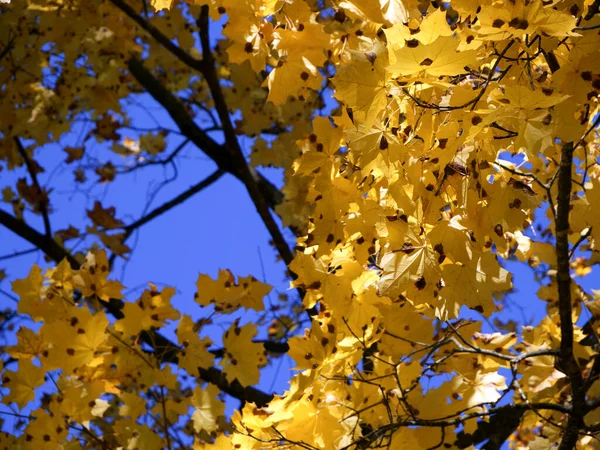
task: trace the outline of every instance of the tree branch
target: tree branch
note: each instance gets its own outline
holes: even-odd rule
[[[39,251],[39,249],[37,248],[31,248],[29,249],[20,251],[16,251],[10,254],[0,256],[0,261],[5,260],[11,259],[17,257],[33,253]]]
[[[44,193],[38,181],[37,176],[33,162],[32,162],[18,137],[14,137],[14,141],[20,155],[23,159],[25,163],[33,184],[36,189],[39,196],[38,201],[38,205],[43,218],[44,225],[46,236],[52,236],[47,205],[48,203],[48,197]]]
[[[139,59],[131,58],[128,62],[129,71],[157,102],[162,105],[179,128],[181,133],[185,136],[215,162],[220,169],[241,179],[234,166],[226,147],[217,143],[212,139],[196,124],[176,97],[167,89],[147,70]],[[257,183],[262,194],[272,209],[283,200],[283,194],[265,178],[257,172]]]
[[[224,173],[222,170],[218,169],[209,176],[169,201],[156,208],[136,221],[124,227],[125,231],[123,238],[121,242],[125,243],[134,232],[137,229],[159,216],[182,203],[218,180]],[[109,266],[112,267],[117,254],[113,253],[109,259]]]
[[[558,450],[569,450],[575,448],[579,435],[579,431],[583,424],[583,415],[586,409],[585,392],[583,377],[573,352],[573,334],[571,284],[568,235],[569,231],[569,217],[572,182],[572,171],[574,147],[572,142],[562,143],[558,179],[557,211],[555,226],[556,242],[558,298],[561,335],[559,361],[559,369],[567,375],[571,388],[573,407],[560,445]]]
[[[209,37],[209,5],[203,5],[197,23],[200,29],[200,35],[203,52],[203,67],[202,72],[208,84],[225,136],[226,143],[233,159],[233,165],[239,178],[244,184],[260,216],[268,230],[281,257],[288,267],[291,263],[294,256],[272,216],[268,205],[259,188],[256,172],[249,167],[244,156],[231,121],[228,108],[223,94],[215,67],[215,59],[210,48]]]
[[[128,4],[123,0],[110,0],[112,4],[116,6],[134,21],[143,29],[147,31],[155,40],[163,46],[181,61],[193,69],[201,71],[203,65],[202,61],[196,59],[175,44],[157,28],[142,17]]]
[[[141,218],[125,227],[126,232],[124,240],[127,238],[137,229],[176,206],[177,206],[220,179],[225,172],[220,169],[218,169],[209,176],[172,199],[166,202]]]
[[[65,258],[74,266],[79,267],[79,263],[69,252],[64,249],[55,241],[50,236],[45,236],[25,223],[25,222],[0,209],[0,224],[4,226],[30,243],[45,253],[51,259],[58,262]]]

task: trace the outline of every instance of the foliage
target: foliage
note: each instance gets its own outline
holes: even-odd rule
[[[600,83],[600,1],[585,0],[456,0],[448,3],[411,0],[150,0],[14,0],[0,4],[0,160],[7,173],[27,174],[3,185],[0,224],[31,243],[56,265],[44,270],[36,265],[26,278],[11,282],[18,299],[17,312],[4,312],[4,324],[23,316],[32,320],[16,332],[17,343],[3,348],[3,403],[15,407],[17,422],[0,440],[7,448],[338,448],[498,448],[508,441],[513,449],[598,448],[600,400],[598,325],[600,297],[577,283],[600,262],[600,179],[598,127]],[[203,318],[196,320],[171,306],[175,290],[151,285],[137,298],[126,298],[113,273],[114,264],[132,251],[127,242],[137,230],[227,174],[240,180],[270,234],[275,250],[288,269],[293,298],[267,311],[277,319],[271,325],[231,320],[222,337],[223,348],[216,348],[203,329],[242,310],[264,313],[263,297],[272,289],[253,277],[221,270],[216,280],[200,273],[195,300]],[[83,225],[54,230],[53,191],[37,179],[47,168],[43,156],[55,142],[62,146],[76,186],[109,185],[120,177],[158,165],[180,164],[181,153],[192,143],[218,166],[214,174],[128,225],[115,208],[96,199]],[[504,307],[504,295],[515,288],[504,261],[517,260],[535,270],[541,284],[538,295],[547,305],[547,316],[536,325],[496,322],[500,331],[484,334],[481,324]],[[254,388],[262,368],[286,352],[295,360],[296,370],[286,394],[274,396]],[[131,104],[151,97],[170,116],[179,129],[136,127]],[[260,166],[281,168],[286,180],[281,192],[260,173]],[[240,408],[229,419],[225,414],[225,394],[241,400]],[[81,122],[89,127],[84,136],[73,138]],[[222,38],[215,42],[209,34],[222,25]],[[43,232],[31,225],[36,215],[42,219]],[[168,325],[176,327],[176,340],[168,339]],[[257,339],[257,332],[268,327],[268,339]]]

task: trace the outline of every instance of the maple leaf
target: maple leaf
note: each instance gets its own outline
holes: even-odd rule
[[[3,397],[3,402],[10,403],[15,402],[19,408],[24,408],[28,403],[34,399],[35,395],[35,389],[44,384],[45,369],[35,366],[29,359],[20,359],[18,364],[19,366],[17,372],[8,371],[3,374],[2,381],[3,387],[10,388],[10,393]]]
[[[440,283],[442,276],[438,262],[439,254],[435,252],[430,243],[426,240],[416,239],[408,239],[400,249],[383,255],[379,262],[382,272],[378,285],[380,294],[395,299],[408,290],[408,297],[419,303],[426,302],[431,302],[436,298],[441,287]]]
[[[315,65],[308,59],[304,56],[296,55],[289,55],[278,62],[277,67],[272,70],[265,82],[269,89],[268,101],[278,105],[285,103],[290,95],[297,95],[298,92],[303,92],[306,88],[317,90],[321,85],[322,79]]]
[[[88,365],[99,365],[103,360],[102,351],[108,351],[109,348],[105,346],[108,336],[107,328],[109,321],[105,314],[100,312],[93,315],[86,307],[73,307],[69,319],[44,324],[39,333],[49,345],[47,349],[42,355],[41,360],[43,367],[52,369],[61,368],[67,373],[71,373],[76,369]]]
[[[220,364],[228,380],[232,381],[236,379],[244,386],[256,384],[259,380],[260,376],[260,369],[266,362],[266,353],[262,345],[257,343],[253,343],[252,339],[256,334],[256,325],[250,323],[240,327],[239,321],[235,321],[223,335],[223,344],[225,348],[225,353]]]
[[[195,325],[190,316],[184,314],[180,320],[179,324],[176,331],[179,344],[183,346],[179,359],[179,366],[188,371],[188,373],[193,374],[197,371],[198,367],[205,368],[210,368],[213,364],[214,356],[207,350],[213,342],[208,338],[204,338],[200,339]]]
[[[333,79],[335,87],[335,95],[337,99],[352,108],[353,115],[357,121],[363,122],[367,127],[371,126],[386,103],[386,84],[389,78],[386,68],[388,63],[387,50],[377,42],[372,50],[366,53],[353,50],[349,51],[354,62],[340,68]]]
[[[192,399],[192,403],[194,410],[191,420],[193,424],[194,430],[198,433],[203,430],[210,433],[218,428],[217,422],[218,416],[223,416],[225,408],[225,404],[217,398],[219,391],[214,385],[209,385],[204,389],[195,387]]]
[[[477,372],[474,379],[460,378],[453,383],[457,392],[461,394],[466,400],[468,406],[470,407],[485,404],[493,403],[499,399],[501,395],[499,392],[506,388],[505,378],[500,374],[491,372],[487,373]]]
[[[196,283],[197,289],[195,296],[195,301],[204,306],[214,304],[216,311],[226,313],[241,307],[258,311],[264,310],[263,298],[271,291],[272,287],[259,281],[251,276],[239,277],[237,284],[233,275],[229,270],[220,270],[217,280],[212,280],[208,275],[200,274]]]
[[[446,312],[451,318],[458,317],[460,306],[465,305],[488,316],[496,309],[492,298],[494,293],[509,290],[512,286],[510,274],[499,265],[493,254],[489,253],[475,254],[472,260],[465,263],[447,264],[442,267],[442,274],[445,286],[440,293],[443,306],[439,309]]]
[[[34,320],[41,320],[43,317],[40,312],[43,280],[41,269],[37,265],[33,265],[27,277],[13,281],[11,285],[14,292],[19,295],[20,300],[17,309],[19,313],[30,315]]]
[[[460,41],[452,37],[440,37],[428,45],[419,44],[413,47],[405,47],[395,51],[395,63],[387,66],[387,70],[394,76],[409,76],[428,75],[436,77],[444,75],[453,76],[464,73],[467,67],[473,68],[478,66],[477,52],[473,50],[456,51]]]
[[[109,273],[109,264],[104,250],[100,250],[93,253],[88,253],[86,257],[86,261],[76,277],[74,277],[74,284],[81,290],[84,297],[91,297],[96,295],[101,299],[108,301],[111,298],[119,299],[123,298],[121,292],[123,287],[119,281],[107,280]]]
[[[95,225],[102,227],[106,229],[111,229],[120,228],[124,226],[123,221],[115,218],[116,209],[113,207],[103,208],[99,201],[95,201],[93,210],[87,210],[87,215],[92,221]]]
[[[44,350],[46,346],[41,337],[29,328],[20,327],[16,335],[18,341],[16,345],[10,346],[6,348],[6,352],[14,358],[21,360],[30,360],[39,355]]]
[[[143,330],[155,329],[163,326],[167,320],[177,320],[181,314],[171,306],[171,299],[175,293],[175,289],[167,287],[159,292],[155,285],[149,283],[150,289],[143,292],[141,297],[134,303],[129,302],[125,303],[123,310],[125,315],[123,319],[118,320],[115,324],[115,329],[122,332],[129,337],[135,336]]]

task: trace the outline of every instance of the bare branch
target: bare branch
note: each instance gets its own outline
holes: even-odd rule
[[[33,253],[39,251],[41,251],[37,248],[30,248],[30,249],[19,251],[14,252],[10,254],[0,256],[0,261],[5,260],[11,259],[17,257]]]
[[[200,29],[200,35],[203,52],[203,74],[209,87],[225,136],[226,143],[233,160],[233,165],[239,178],[244,184],[279,253],[286,266],[290,265],[294,257],[278,226],[274,220],[269,210],[269,206],[259,188],[256,172],[248,166],[239,143],[230,117],[228,108],[222,91],[216,69],[214,56],[210,48],[209,37],[209,5],[203,5],[197,23]]]
[[[558,188],[556,222],[556,243],[558,296],[561,338],[560,344],[559,369],[567,375],[571,388],[573,407],[560,445],[558,450],[569,450],[575,448],[583,422],[582,418],[586,408],[585,391],[583,377],[573,352],[573,334],[571,284],[568,235],[569,231],[569,217],[572,182],[572,170],[574,146],[572,142],[562,143],[558,179]]]
[[[48,198],[45,192],[41,187],[38,181],[36,171],[32,161],[29,157],[19,138],[15,136],[14,141],[20,155],[23,159],[25,163],[33,184],[37,191],[38,197],[39,195],[38,203],[43,219],[46,236],[52,236],[49,218],[48,205]]]
[[[157,28],[142,17],[126,2],[123,0],[110,0],[111,2],[151,35],[157,42],[163,46],[176,57],[190,67],[201,72],[203,64],[202,61],[196,59],[175,44]]]

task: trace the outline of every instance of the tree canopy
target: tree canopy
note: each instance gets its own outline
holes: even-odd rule
[[[592,0],[98,0],[6,0],[0,3],[0,237],[20,236],[30,246],[0,257],[2,292],[17,301],[2,313],[2,448],[176,449],[180,448],[431,449],[441,448],[600,449],[600,292],[588,287],[600,261],[600,107],[600,0]],[[273,288],[254,276],[221,268],[216,276],[199,272],[192,315],[172,306],[175,288],[149,283],[140,295],[127,295],[115,269],[134,254],[133,239],[139,230],[212,185],[223,176],[238,179],[269,234],[274,254],[285,266],[290,289],[274,304],[263,301]],[[134,220],[93,191],[111,188],[120,178],[162,167],[184,167],[188,151],[203,152],[216,171]],[[539,286],[536,297],[519,300],[543,304],[547,314],[538,323],[497,319],[515,287],[508,260],[534,273]],[[81,221],[62,228],[55,179],[91,194]],[[256,388],[262,372],[288,354],[296,364],[286,392],[280,395]],[[47,264],[33,265],[25,278],[10,278],[11,259],[34,251],[44,254]],[[173,122],[140,125],[139,114],[157,107]],[[264,169],[275,168],[284,176],[281,190]],[[224,411],[236,399],[233,415]]]

